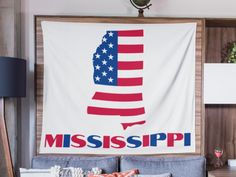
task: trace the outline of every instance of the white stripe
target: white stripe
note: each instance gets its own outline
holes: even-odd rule
[[[118,70],[118,78],[132,78],[143,77],[143,70]]]
[[[112,93],[122,94],[137,93],[142,93],[143,91],[143,87],[141,86],[114,86],[100,85],[96,84],[95,87],[95,91],[99,92]]]
[[[136,53],[126,54],[122,53],[118,53],[118,61],[141,61],[143,58],[143,54],[142,53],[138,54]]]
[[[137,44],[144,44],[144,40],[143,37],[118,37],[118,42],[119,46],[121,44],[130,44],[128,45]]]
[[[96,100],[92,100],[90,104],[88,105],[91,106],[97,107],[108,108],[116,108],[120,109],[125,108],[140,108],[144,107],[143,102],[143,101],[127,102],[122,102],[108,101]]]

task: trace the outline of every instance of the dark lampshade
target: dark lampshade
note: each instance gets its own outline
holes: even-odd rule
[[[0,97],[22,97],[26,96],[26,61],[22,59],[9,57],[1,57],[0,55]]]

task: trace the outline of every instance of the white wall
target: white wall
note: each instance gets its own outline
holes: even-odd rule
[[[21,47],[22,57],[28,59],[28,94],[27,99],[22,101],[22,133],[21,137],[22,141],[21,154],[21,166],[29,167],[31,158],[34,153],[35,135],[35,126],[34,87],[34,45],[34,20],[33,15],[78,15],[101,16],[137,16],[137,10],[133,8],[128,0],[21,0],[21,9],[22,13],[21,20]],[[146,16],[163,17],[211,17],[232,18],[236,18],[236,13],[235,9],[236,5],[236,0],[162,0],[152,0],[153,5],[149,11],[146,11]]]

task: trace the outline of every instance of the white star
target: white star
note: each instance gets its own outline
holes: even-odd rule
[[[100,55],[98,53],[94,56],[98,59],[100,58]]]
[[[102,73],[103,76],[107,76],[107,74],[105,71],[103,72]]]
[[[113,67],[111,66],[108,67],[109,71],[113,71]]]
[[[106,65],[107,63],[108,62],[104,59],[102,62],[103,65]]]
[[[103,40],[103,42],[107,42],[107,38],[104,37]]]
[[[111,43],[108,44],[109,48],[113,48],[113,44]]]
[[[111,84],[113,81],[113,80],[110,76],[110,78],[108,78],[108,80]]]
[[[111,61],[113,58],[113,56],[111,54],[108,56]]]
[[[96,81],[100,81],[100,77],[97,76],[95,77]]]
[[[113,37],[113,32],[109,32],[108,35],[109,33],[109,37]]]
[[[104,53],[107,53],[107,50],[105,48],[101,51]]]
[[[95,66],[96,70],[100,70],[100,66],[98,65]]]

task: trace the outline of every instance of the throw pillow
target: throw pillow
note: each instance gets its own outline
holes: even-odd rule
[[[101,169],[96,167],[91,169],[90,171],[86,170],[84,170],[81,168],[75,168],[71,167],[67,168],[62,168],[59,166],[55,166],[50,169],[28,169],[20,168],[20,176],[23,177],[86,177],[89,175],[97,175],[101,174],[102,170]]]
[[[50,169],[30,169],[20,168],[20,177],[51,177]]]
[[[52,177],[85,177],[89,175],[97,175],[101,174],[102,170],[99,168],[98,167],[92,168],[92,170],[90,171],[86,170],[88,171],[81,169],[83,168],[73,168],[75,167],[62,168],[59,166],[55,166],[51,168],[51,171]]]
[[[122,172],[115,172],[111,174],[107,174],[93,175],[88,175],[88,177],[130,177],[134,175],[139,173],[137,169],[133,169],[128,171]]]

